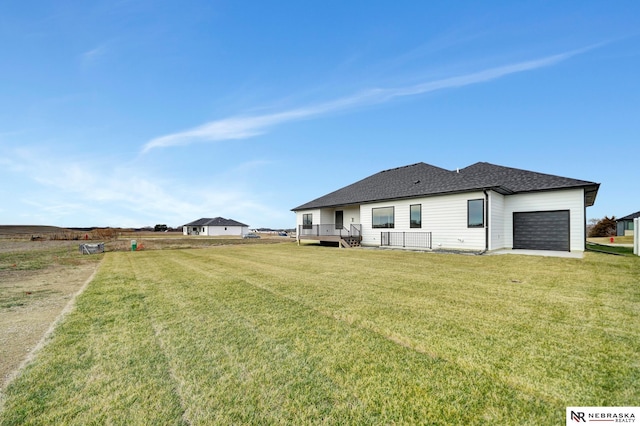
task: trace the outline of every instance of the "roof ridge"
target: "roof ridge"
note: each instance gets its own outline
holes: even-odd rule
[[[397,170],[403,169],[416,166],[422,164],[429,165],[423,162],[420,162],[412,164],[403,166],[401,166],[384,170],[378,173],[382,173]]]
[[[377,201],[455,193],[491,188],[504,195],[518,193],[576,188],[584,187],[589,190],[589,201],[592,205],[599,187],[598,183],[568,177],[498,165],[486,162],[478,162],[461,169],[449,170],[421,162],[389,169],[369,176],[292,209],[293,211],[314,208],[357,204]]]

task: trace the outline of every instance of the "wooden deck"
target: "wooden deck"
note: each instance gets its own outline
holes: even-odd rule
[[[301,240],[309,240],[322,241],[326,241],[339,242],[343,237],[336,235],[319,235],[321,236],[313,235],[300,235],[299,238]]]

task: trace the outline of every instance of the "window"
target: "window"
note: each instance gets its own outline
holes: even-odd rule
[[[372,208],[372,228],[394,228],[394,207],[384,207],[380,208]]]
[[[468,200],[468,227],[471,228],[480,227],[484,227],[484,199],[476,199],[474,200]]]
[[[310,214],[303,214],[303,229],[312,229],[313,222],[312,217],[314,215]]]
[[[416,204],[418,205],[410,205],[410,228],[421,228],[421,204]]]

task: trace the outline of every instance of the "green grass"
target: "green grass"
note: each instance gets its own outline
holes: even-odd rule
[[[614,239],[613,244],[633,244],[634,238],[632,234],[627,236],[617,236],[613,237]],[[589,237],[586,241],[600,244],[611,244],[611,237]]]
[[[600,244],[589,242],[587,242],[586,247],[588,251],[592,251],[596,252],[612,254],[617,255],[632,256],[636,256],[633,252],[633,248],[631,247],[612,246],[608,245]]]
[[[7,389],[0,424],[401,424],[563,424],[566,406],[636,406],[640,396],[640,258],[587,253],[584,259],[513,256],[466,256],[393,251],[353,250],[283,244],[230,246],[212,249],[107,253],[98,274],[33,364]]]
[[[87,262],[98,261],[102,258],[101,254],[83,257],[79,252],[77,243],[71,243],[67,246],[47,247],[22,251],[0,252],[0,272],[5,271],[22,271],[39,270],[47,268],[54,265],[76,265]]]

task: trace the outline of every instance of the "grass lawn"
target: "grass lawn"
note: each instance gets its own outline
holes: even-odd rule
[[[586,253],[584,260],[526,256],[467,256],[394,251],[297,246],[290,244],[248,245],[194,249],[107,253],[93,282],[78,299],[76,309],[60,325],[38,357],[5,392],[0,424],[398,424],[564,424],[566,406],[636,406],[640,399],[640,258]]]
[[[614,246],[610,245],[587,242],[586,246],[586,250],[596,252],[603,253],[607,253],[617,255],[632,256],[636,256],[633,252],[633,247]]]

